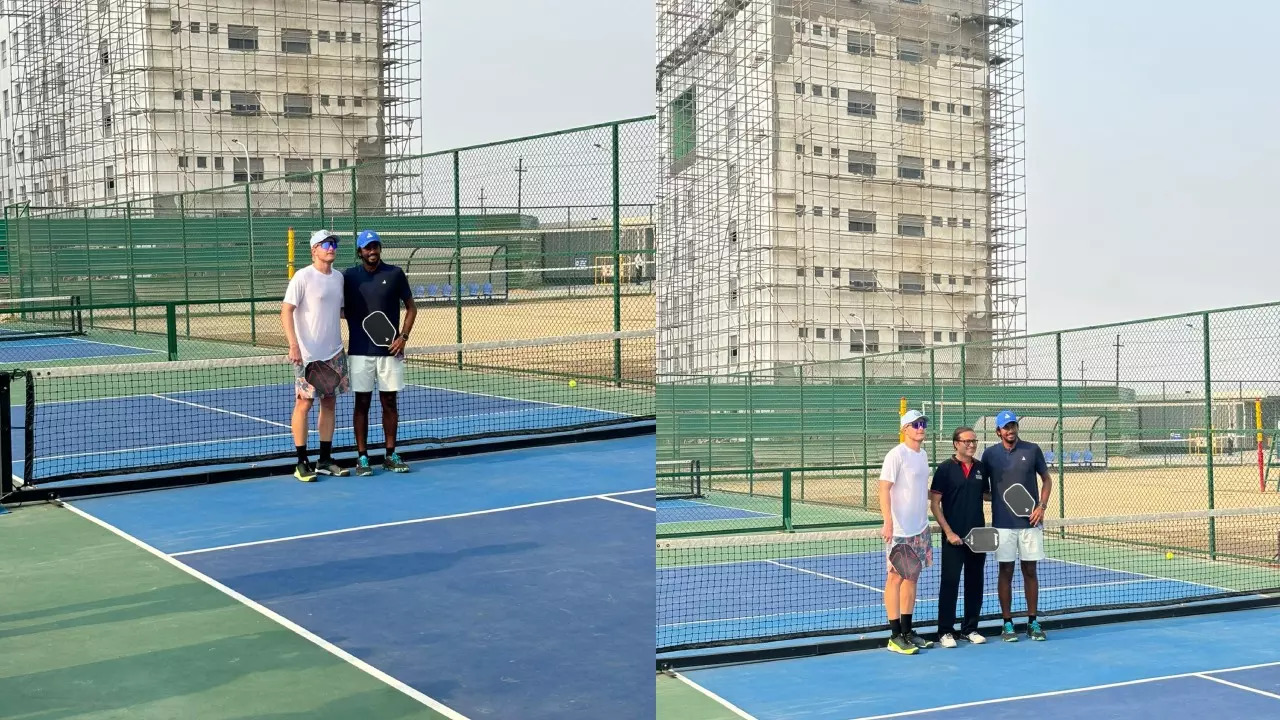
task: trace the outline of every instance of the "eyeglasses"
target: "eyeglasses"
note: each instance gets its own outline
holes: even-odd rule
[[[337,239],[328,239],[321,241],[318,245],[319,248],[330,250],[335,250],[338,248],[339,242]]]
[[[922,419],[913,422],[908,425],[911,427],[917,429],[927,429],[927,420]]]
[[[976,439],[962,439],[955,441],[959,444],[968,445],[976,445]]]

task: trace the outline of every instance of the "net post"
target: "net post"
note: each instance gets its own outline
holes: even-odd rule
[[[0,416],[0,499],[13,492],[13,473],[12,441],[11,434],[12,429],[11,406],[11,376],[9,372],[0,372],[0,408],[3,412]]]
[[[612,159],[612,254],[613,276],[613,328],[615,332],[621,331],[620,235],[620,144],[618,123],[611,125]],[[621,387],[622,371],[622,363],[621,340],[614,339],[614,377],[616,386]]]
[[[168,355],[169,362],[178,360],[178,342],[176,314],[176,302],[165,303],[166,332]]]
[[[291,280],[295,272],[295,228],[289,227],[287,231],[287,278]]]
[[[1206,311],[1202,316],[1202,342],[1205,406],[1206,463],[1208,491],[1208,509],[1213,510],[1215,506],[1214,493],[1214,466],[1213,462],[1214,442],[1212,404],[1212,388],[1210,334],[1210,314]],[[1210,560],[1216,559],[1216,535],[1215,518],[1211,516],[1208,519],[1209,534],[1208,543]]]
[[[23,482],[24,488],[29,487],[33,484],[34,477],[35,455],[35,427],[36,405],[33,373],[25,372],[23,376],[24,380],[24,428],[23,439],[24,447],[23,458],[24,462],[23,471]]]
[[[1264,444],[1264,436],[1262,424],[1262,402],[1261,398],[1255,398],[1254,403],[1257,446],[1257,456],[1260,488],[1260,492],[1265,493]]]
[[[73,334],[80,335],[84,334],[83,313],[81,306],[81,298],[78,294],[71,296],[71,315],[70,319]]]
[[[792,472],[789,468],[782,471],[782,513],[783,529],[788,532],[792,532],[794,529],[793,525],[792,504]]]

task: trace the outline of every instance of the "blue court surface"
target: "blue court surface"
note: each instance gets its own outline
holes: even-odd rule
[[[322,479],[313,485],[275,478],[81,500],[70,504],[287,619],[468,718],[518,718],[532,720],[651,719],[655,713],[652,677],[653,557],[655,442],[647,436],[499,452],[415,463],[411,473]]]
[[[95,358],[121,357],[134,355],[161,354],[159,351],[69,337],[51,337],[4,341],[0,342],[0,363],[22,365],[28,363],[42,363],[60,360]]]
[[[1167,718],[1280,718],[1280,607],[1256,610],[1059,630],[1046,623],[1049,641],[1004,643],[995,638],[980,646],[964,644],[952,650],[935,647],[914,656],[893,655],[884,650],[869,650],[819,657],[688,671],[683,676],[692,684],[737,708],[739,717],[758,720],[867,720],[871,718],[910,717],[926,720],[1010,720],[1028,718],[1043,720],[1163,720]]]
[[[242,464],[273,455],[291,456],[294,448],[290,427],[295,393],[291,385],[265,385],[129,395],[84,400],[39,402],[36,409],[36,480],[72,473],[98,473],[120,468],[143,468],[198,461],[208,464]],[[421,444],[423,437],[444,440],[500,431],[506,435],[627,418],[622,414],[603,410],[413,385],[398,393],[399,444],[402,448]],[[351,423],[354,395],[348,392],[339,396],[334,446],[355,446]],[[15,475],[23,475],[22,407],[13,408]],[[375,402],[370,412],[369,443],[375,446],[383,442],[380,405]],[[317,441],[314,417],[310,425],[313,449]]]
[[[661,524],[706,521],[746,519],[769,517],[781,517],[777,514],[760,512],[686,499],[663,500],[657,507],[657,523]]]

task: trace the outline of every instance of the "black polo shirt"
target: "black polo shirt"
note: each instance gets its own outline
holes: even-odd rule
[[[370,356],[389,356],[389,349],[375,346],[361,326],[365,317],[376,311],[382,311],[398,330],[400,326],[400,309],[403,302],[412,298],[412,292],[404,272],[397,266],[380,263],[377,269],[372,272],[366,270],[362,264],[344,270],[344,312],[349,332],[349,355]]]
[[[930,493],[940,496],[943,515],[954,533],[963,538],[972,528],[985,526],[983,494],[990,492],[990,474],[986,464],[975,458],[974,463],[967,469],[953,456],[939,464],[935,470]]]

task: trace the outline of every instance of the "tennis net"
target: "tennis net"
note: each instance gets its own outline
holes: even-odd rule
[[[79,298],[74,296],[54,296],[10,299],[0,299],[0,341],[79,335],[84,333],[82,314],[79,305]]]
[[[887,563],[878,529],[828,532],[744,535],[662,540],[657,542],[657,651],[668,652],[814,637],[886,631],[883,595]],[[1116,617],[1134,611],[1189,604],[1211,607],[1214,601],[1244,598],[1280,604],[1280,508],[1237,509],[1046,521],[1044,536],[1048,558],[1038,564],[1039,616]],[[921,628],[937,622],[941,535],[934,529],[934,564],[920,578],[913,624]],[[988,620],[1000,618],[994,555],[986,558],[982,617]],[[1026,605],[1020,573],[1014,572],[1013,614],[1025,617]]]
[[[656,494],[659,499],[690,499],[702,496],[700,460],[657,460],[656,465]]]
[[[83,478],[167,471],[213,465],[246,466],[294,456],[290,422],[294,399],[294,367],[281,355],[267,357],[19,370],[13,381],[14,428],[23,431],[13,453],[14,473],[28,485]],[[473,343],[407,350],[406,387],[398,393],[398,449],[525,436],[543,436],[653,421],[653,332],[649,330],[517,341]],[[353,394],[339,395],[334,451],[341,452],[356,448],[352,422]],[[369,424],[369,448],[382,447],[381,403],[373,401]],[[315,412],[311,413],[309,447],[318,448]]]

